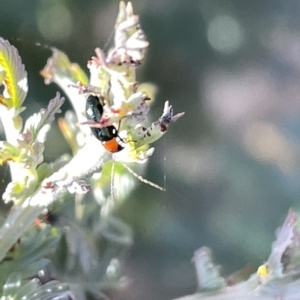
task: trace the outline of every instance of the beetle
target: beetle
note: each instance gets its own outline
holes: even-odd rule
[[[109,126],[100,128],[91,126],[92,133],[97,139],[101,141],[102,144],[106,150],[112,153],[119,152],[125,148],[118,142],[119,137],[118,135],[118,131],[115,126],[111,125]],[[103,107],[104,105],[103,100],[101,97],[90,95],[86,102],[86,114],[88,121],[98,123],[96,122],[100,122],[104,110]]]
[[[112,153],[119,152],[125,148],[119,144],[118,139],[121,139],[118,135],[118,131],[115,126],[111,125],[106,127],[96,127],[90,126],[92,132],[97,139],[101,141],[102,144],[106,150]],[[90,95],[87,100],[86,105],[86,114],[88,122],[93,123],[99,123],[103,114],[104,110],[104,105],[103,98],[98,96]],[[121,163],[130,173],[141,181],[151,186],[160,190],[165,191],[165,189],[145,179],[137,174],[129,167],[125,164]],[[113,192],[113,177],[112,175],[111,194],[114,199]],[[114,169],[114,163],[113,166]]]

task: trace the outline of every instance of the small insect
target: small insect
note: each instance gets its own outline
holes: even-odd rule
[[[92,132],[97,139],[99,139],[106,150],[112,153],[119,152],[125,148],[117,141],[121,138],[118,135],[118,131],[115,126],[112,125],[110,126],[100,128],[91,126]],[[94,123],[100,122],[104,110],[103,108],[104,104],[101,97],[100,99],[98,96],[90,95],[87,100],[86,105],[86,115],[89,122],[96,122]]]
[[[105,127],[100,127],[102,128],[90,126],[92,132],[97,139],[101,141],[102,144],[106,150],[112,153],[119,152],[125,148],[119,144],[118,139],[122,140],[118,135],[118,130],[112,125]],[[90,95],[87,100],[86,105],[86,114],[88,122],[100,123],[104,110],[104,104],[102,98],[94,95]],[[145,179],[141,176],[137,174],[130,168],[126,165],[122,164],[130,173],[142,182],[160,190],[165,191],[165,189]],[[111,190],[111,194],[114,199],[114,162],[112,166]]]

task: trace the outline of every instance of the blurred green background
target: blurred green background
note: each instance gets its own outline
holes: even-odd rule
[[[276,228],[281,224],[289,208],[299,208],[300,180],[300,2],[296,0],[250,0],[137,0],[132,3],[150,43],[146,58],[138,73],[139,82],[152,82],[158,86],[158,95],[152,111],[154,120],[160,115],[165,100],[170,100],[177,112],[185,111],[187,115],[171,127],[167,135],[155,144],[156,152],[150,161],[147,173],[144,177],[166,187],[167,191],[163,193],[141,183],[119,212],[120,217],[134,228],[135,243],[129,254],[125,267],[125,273],[132,283],[130,288],[115,299],[148,300],[152,299],[163,300],[178,297],[196,291],[196,278],[191,259],[195,250],[204,245],[211,247],[216,261],[223,266],[222,273],[227,275],[251,262],[256,267],[267,259]],[[90,0],[0,0],[0,35],[17,47],[29,74],[29,95],[25,103],[28,108],[23,115],[27,116],[45,106],[59,88],[55,85],[45,86],[38,72],[42,69],[52,52],[43,45],[53,46],[66,52],[72,61],[77,62],[86,70],[86,62],[98,46],[107,50],[112,42],[113,27],[118,8],[118,1]],[[50,133],[46,150],[46,160],[51,161],[69,149],[58,129]],[[2,193],[9,178],[8,169],[1,167]],[[65,103],[64,110],[71,108]]]

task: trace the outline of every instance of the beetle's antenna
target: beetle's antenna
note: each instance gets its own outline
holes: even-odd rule
[[[135,172],[129,167],[127,165],[120,162],[123,166],[124,167],[126,168],[129,173],[131,173],[131,174],[142,182],[155,188],[162,191],[166,191],[166,189],[150,181],[145,179],[140,175],[139,175]]]

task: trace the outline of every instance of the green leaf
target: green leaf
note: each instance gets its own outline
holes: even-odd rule
[[[0,65],[3,69],[1,78],[3,78],[3,70],[5,73],[5,77],[2,83],[4,84],[5,88],[4,94],[1,98],[1,102],[5,105],[10,108],[19,108],[22,104],[26,97],[28,91],[27,78],[27,73],[16,48],[10,44],[7,40],[0,38]]]
[[[48,84],[53,81],[56,82],[56,77],[67,78],[75,83],[79,81],[83,84],[88,84],[89,81],[88,78],[84,72],[79,66],[79,65],[75,63],[71,63],[67,55],[61,51],[57,49],[53,48],[52,50],[53,52],[52,57],[48,59],[47,63],[43,70],[41,71],[41,75],[45,78],[45,82]]]
[[[298,255],[300,251],[299,248],[299,232],[296,226],[297,222],[298,216],[294,211],[290,210],[282,227],[276,231],[276,241],[272,245],[272,250],[266,264],[267,265],[272,277],[278,277],[282,276],[290,261],[292,256],[296,254],[294,250],[296,250]]]
[[[219,271],[219,267],[214,264],[212,259],[212,255],[210,249],[206,247],[201,247],[195,251],[193,260],[195,265],[197,275],[198,287],[199,291],[208,292],[216,291],[226,286],[224,278],[220,276]]]
[[[7,163],[5,162],[12,161],[19,161],[20,156],[21,152],[19,147],[13,145],[8,142],[4,141],[0,141],[0,164]]]
[[[40,282],[37,278],[30,280],[21,280],[21,277],[18,273],[14,272],[7,278],[6,282],[3,287],[3,292],[0,299],[3,300],[22,300],[26,299],[31,300],[52,300],[50,299],[68,300],[72,299],[75,300],[75,296],[73,294],[69,289],[68,285],[60,283],[56,281],[51,281],[43,285],[42,286]]]
[[[50,124],[54,121],[56,113],[60,113],[61,111],[60,109],[64,102],[64,98],[59,96],[61,95],[57,93],[55,98],[51,99],[49,103],[47,109],[41,109],[40,112],[35,114],[28,119],[25,124],[23,134],[31,134],[31,141],[33,142],[37,140],[39,143],[45,143],[46,135],[50,129]]]
[[[36,275],[38,271],[42,269],[49,261],[43,258],[53,250],[57,244],[60,238],[60,233],[54,228],[49,225],[42,224],[41,226],[32,226],[19,240],[15,245],[8,253],[5,260],[0,264],[0,286],[2,286],[7,276],[13,272],[17,271],[20,275],[22,279],[30,277]]]

